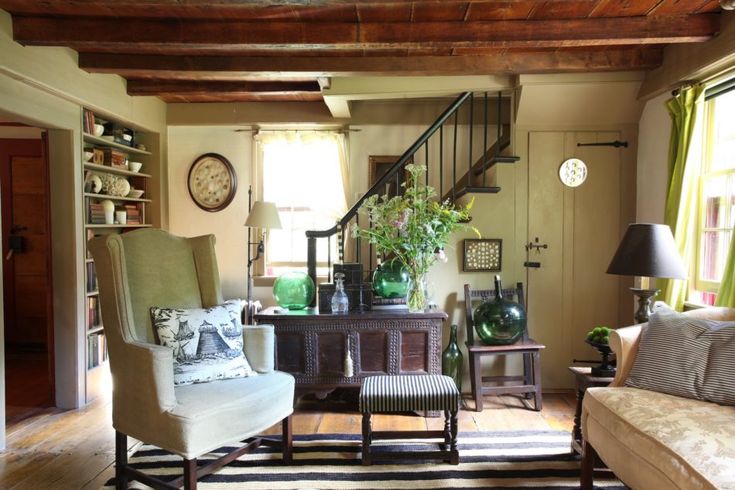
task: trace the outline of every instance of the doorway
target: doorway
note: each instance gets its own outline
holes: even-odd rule
[[[55,398],[52,271],[48,148],[46,132],[35,128],[21,126],[13,128],[13,133],[26,133],[24,137],[2,138],[8,131],[0,131],[0,187],[2,218],[3,298],[4,304],[6,381],[6,425],[14,424],[48,407],[54,406]]]
[[[543,354],[543,386],[549,389],[571,388],[573,379],[567,368],[576,360],[599,360],[599,354],[584,342],[587,332],[596,326],[619,327],[620,299],[620,279],[605,272],[620,240],[623,215],[621,203],[623,198],[621,150],[606,146],[578,146],[578,143],[596,143],[621,139],[618,132],[540,132],[529,132],[528,227],[528,261],[539,266],[527,268],[529,297],[529,324],[543,326],[535,332],[535,339],[548,347]],[[559,168],[564,160],[573,157],[583,160],[588,167],[587,178],[582,185],[573,188],[565,186],[559,178]]]

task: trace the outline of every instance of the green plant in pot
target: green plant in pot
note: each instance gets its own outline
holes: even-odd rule
[[[592,367],[591,374],[595,376],[610,377],[615,376],[615,367],[608,361],[612,351],[609,345],[609,337],[612,329],[606,326],[597,326],[588,332],[586,338],[585,342],[595,348],[602,355],[602,361],[600,365]]]
[[[434,200],[436,193],[433,188],[422,184],[422,176],[426,170],[424,166],[409,164],[404,168],[408,173],[407,183],[402,184],[405,190],[403,195],[393,197],[373,195],[366,200],[359,210],[369,216],[370,227],[355,227],[352,235],[366,240],[374,246],[377,253],[390,257],[402,263],[408,272],[409,282],[407,297],[407,304],[410,311],[424,311],[427,304],[426,285],[425,277],[432,265],[438,260],[447,261],[444,250],[452,233],[464,228],[469,228],[479,235],[476,229],[465,224],[468,220],[472,202],[465,206],[457,206],[446,201],[442,202]]]

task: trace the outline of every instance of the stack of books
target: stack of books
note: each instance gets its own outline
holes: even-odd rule
[[[107,148],[103,150],[104,152],[104,164],[110,166],[117,168],[127,169],[127,154],[110,148]]]
[[[95,367],[106,361],[107,359],[106,337],[102,334],[88,336],[88,354],[87,358],[88,362],[88,369]]]
[[[99,308],[98,297],[94,296],[87,298],[87,320],[88,328],[93,328],[98,327],[101,323],[100,312]]]
[[[86,262],[87,284],[86,288],[87,292],[95,292],[97,289],[97,281],[95,267],[94,262]]]
[[[143,224],[141,211],[139,206],[134,204],[128,204],[124,206],[127,213],[127,224]]]
[[[83,131],[88,134],[94,134],[94,130],[95,120],[94,114],[90,111],[85,109],[83,119]]]
[[[88,220],[89,224],[105,224],[105,216],[103,204],[95,202],[89,202],[88,208]]]
[[[372,301],[372,309],[380,311],[383,310],[406,310],[408,309],[406,301],[406,297],[394,298],[384,298],[376,296],[373,296]]]

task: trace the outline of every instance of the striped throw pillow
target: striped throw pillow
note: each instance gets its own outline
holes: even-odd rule
[[[726,405],[735,405],[735,322],[719,322],[692,318],[669,309],[659,309],[650,316],[649,323],[642,331],[638,354],[625,384],[627,386],[659,392]]]

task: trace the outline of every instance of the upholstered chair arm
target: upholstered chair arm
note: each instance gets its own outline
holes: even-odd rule
[[[121,355],[117,357],[119,363],[122,359],[123,365],[113,366],[116,415],[128,414],[130,416],[143,413],[161,413],[169,410],[177,404],[174,388],[173,367],[173,350],[169,347],[134,341],[124,343]]]
[[[275,337],[273,325],[264,324],[260,325],[247,325],[243,327],[244,343],[244,353],[251,366],[256,372],[263,373],[267,373],[275,370]]]
[[[612,350],[616,355],[617,361],[617,368],[615,378],[610,386],[622,386],[632,367],[638,351],[642,326],[647,324],[640,324],[632,326],[618,329],[611,332],[609,339],[609,343]]]

